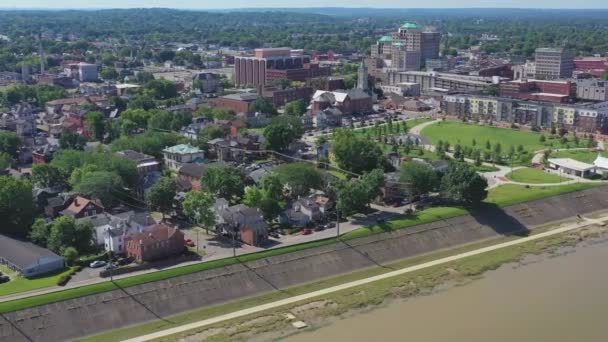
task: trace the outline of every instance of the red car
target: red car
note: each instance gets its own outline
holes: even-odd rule
[[[194,247],[195,245],[191,239],[186,239],[185,241],[185,245],[189,247]]]
[[[312,234],[312,229],[308,228],[305,228],[301,230],[301,235],[308,235]]]

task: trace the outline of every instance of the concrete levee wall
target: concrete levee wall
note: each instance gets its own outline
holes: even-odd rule
[[[169,315],[281,289],[441,249],[460,245],[500,235],[524,231],[534,226],[608,208],[608,188],[596,188],[500,209],[489,209],[479,214],[462,216],[368,237],[277,256],[160,281],[5,314],[0,319],[0,341],[61,341],[157,319],[170,319]]]

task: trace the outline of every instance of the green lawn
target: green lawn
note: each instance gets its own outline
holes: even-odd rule
[[[440,140],[447,141],[453,146],[457,144],[464,146],[473,146],[472,141],[476,140],[475,147],[484,150],[487,142],[488,140],[492,146],[496,143],[500,143],[503,152],[507,152],[510,146],[516,147],[521,144],[525,150],[531,152],[542,149],[546,146],[539,141],[541,135],[538,133],[502,128],[474,125],[455,122],[442,122],[428,126],[422,130],[422,135],[435,144]]]
[[[23,278],[4,266],[0,265],[0,271],[7,275],[11,276],[11,281],[0,285],[0,296],[8,295],[21,292],[25,292],[48,287],[56,286],[58,280],[63,274],[67,274],[70,270],[68,269],[55,273],[33,278]]]
[[[473,168],[478,172],[494,172],[499,171],[499,168],[492,166],[485,165],[475,166],[473,164]]]
[[[154,272],[116,280],[115,283],[105,282],[17,300],[0,303],[0,313],[4,313],[104,292],[115,290],[119,286],[123,288],[166,279],[239,263],[251,261],[335,243],[336,237],[322,240],[253,253],[233,258],[228,258]],[[506,206],[557,195],[561,193],[576,191],[598,186],[599,184],[581,183],[561,186],[545,187],[534,187],[526,188],[522,186],[507,184],[491,190],[486,201],[501,206]],[[342,236],[340,240],[348,240],[392,230],[402,229],[416,225],[467,214],[466,208],[454,207],[433,207],[420,212],[411,217],[396,218],[379,225],[357,229]],[[36,288],[53,286],[48,284]]]
[[[344,173],[340,171],[336,170],[328,170],[327,173],[332,175],[341,180],[344,181],[348,180],[348,176]]]
[[[601,184],[593,183],[575,183],[573,184],[555,186],[533,186],[527,187],[523,185],[510,184],[506,184],[490,190],[485,201],[503,207],[554,196],[561,194],[587,189],[599,186]]]
[[[512,171],[505,176],[511,180],[516,182],[527,183],[539,184],[546,183],[558,183],[563,182],[569,180],[569,178],[560,176],[559,175],[551,174],[541,170],[533,168],[523,168]]]
[[[571,151],[565,150],[567,151],[561,151],[553,152],[550,156],[550,158],[569,158],[577,160],[583,162],[588,163],[592,163],[598,157],[598,153],[604,157],[608,157],[608,152],[599,152],[588,150],[569,150]]]

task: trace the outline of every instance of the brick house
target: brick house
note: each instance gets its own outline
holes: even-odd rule
[[[143,232],[133,234],[125,238],[126,253],[128,257],[132,257],[139,263],[147,261],[155,260],[181,254],[184,250],[184,234],[176,228],[168,226],[164,224],[157,224],[145,228]]]

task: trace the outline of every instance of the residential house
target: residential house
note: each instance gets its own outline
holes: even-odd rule
[[[207,167],[202,164],[185,164],[179,168],[178,173],[178,177],[180,180],[190,182],[192,190],[201,190],[201,179],[203,172]]]
[[[327,108],[337,108],[343,114],[367,113],[373,111],[373,101],[372,97],[360,89],[352,89],[350,90],[338,90],[330,92],[329,91],[317,90],[313,96],[308,110],[312,113],[317,113]]]
[[[225,139],[220,138],[214,139],[208,142],[210,146],[209,152],[216,154],[218,161],[235,161],[240,163],[248,159],[255,159],[260,156],[260,153],[254,152],[259,150],[260,146],[260,143],[254,135],[250,137],[241,137]]]
[[[178,255],[183,253],[185,244],[184,235],[180,230],[174,227],[170,227],[164,224],[156,224],[145,228],[142,232],[132,234],[125,238],[126,253],[128,257],[133,257],[137,262],[141,263],[147,261],[151,261]]]
[[[89,216],[93,216],[104,212],[104,208],[101,203],[79,196],[77,196],[72,202],[65,210],[61,211],[61,214],[65,216],[71,216],[77,219]]]
[[[222,220],[224,224],[222,229],[224,233],[230,233],[235,230],[237,234],[237,239],[247,244],[254,246],[261,246],[268,240],[268,227],[259,209],[248,207],[242,204],[237,205],[226,208],[221,212]]]
[[[65,266],[65,262],[64,258],[45,248],[39,246],[27,241],[13,238],[0,234],[0,263],[14,271],[27,278],[62,270]]]
[[[199,148],[189,144],[181,144],[172,147],[168,147],[163,150],[164,162],[167,167],[173,170],[177,171],[183,164],[194,163],[203,163],[205,154],[203,150],[199,149]]]
[[[146,154],[131,150],[124,150],[122,151],[116,152],[117,155],[125,159],[133,161],[136,165],[138,171],[140,175],[144,175],[151,172],[160,171],[160,163],[152,156]]]
[[[113,215],[108,213],[104,213],[79,219],[77,221],[81,222],[90,221],[94,230],[94,236],[96,244],[104,247],[106,251],[121,255],[125,253],[124,243],[124,239],[129,235],[143,231],[145,227],[155,224],[154,220],[151,217],[149,212],[145,211],[138,212],[132,211],[125,212]]]

